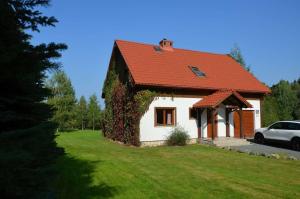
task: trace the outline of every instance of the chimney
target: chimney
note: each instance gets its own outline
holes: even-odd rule
[[[173,41],[169,40],[168,40],[164,38],[165,39],[163,39],[159,42],[160,48],[166,51],[173,51],[174,50],[173,47]]]

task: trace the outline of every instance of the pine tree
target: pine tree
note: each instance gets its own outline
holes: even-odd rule
[[[0,5],[0,111],[0,152],[1,156],[0,161],[0,188],[1,198],[45,198],[52,197],[53,190],[49,184],[55,179],[58,172],[56,168],[52,166],[63,151],[57,147],[55,140],[55,125],[48,120],[52,116],[49,105],[45,103],[46,98],[51,94],[50,90],[45,87],[45,80],[49,71],[58,69],[60,65],[54,61],[61,56],[60,51],[66,49],[66,45],[56,43],[33,45],[31,42],[32,32],[39,32],[39,26],[54,26],[57,21],[54,17],[46,17],[38,10],[49,5],[49,0],[1,0]]]
[[[94,93],[89,99],[88,110],[88,123],[90,129],[91,127],[94,131],[96,126],[98,129],[100,125],[101,113],[101,109],[98,103],[97,97]]]
[[[229,55],[235,60],[248,71],[250,71],[250,67],[246,65],[245,61],[243,57],[240,49],[236,43],[233,48],[232,48],[230,53]]]
[[[75,109],[76,100],[75,96],[75,92],[72,85],[70,80],[67,76],[63,71],[59,71],[54,73],[51,79],[49,80],[48,85],[52,92],[52,97],[48,98],[48,104],[52,105],[54,107],[54,111],[53,120],[54,121],[58,124],[58,130],[69,130],[74,128],[75,126],[75,118],[76,114]]]
[[[84,96],[81,96],[79,102],[77,104],[77,109],[76,113],[77,117],[77,126],[79,126],[83,131],[86,127],[87,119],[87,104],[86,100]]]
[[[0,88],[1,92],[0,97],[0,132],[10,130],[28,128],[47,120],[51,115],[50,107],[43,101],[49,96],[50,92],[45,86],[44,81],[46,77],[47,71],[59,68],[60,65],[52,60],[61,57],[60,51],[66,49],[66,45],[53,43],[47,44],[32,45],[30,42],[32,37],[29,30],[39,32],[39,26],[54,26],[57,21],[54,17],[49,17],[43,16],[41,12],[34,8],[49,5],[48,0],[33,0],[29,1],[21,0],[1,0],[0,5]]]

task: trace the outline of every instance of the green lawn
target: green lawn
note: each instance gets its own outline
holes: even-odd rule
[[[270,159],[263,157],[258,157],[202,145],[192,145],[184,147],[170,147],[140,148],[124,146],[114,143],[102,137],[99,132],[84,131],[86,132],[61,133],[57,138],[58,145],[66,150],[66,155],[60,158],[56,166],[60,171],[58,180],[54,182],[59,198],[100,198],[104,197],[119,198],[265,198],[300,198],[300,161]]]

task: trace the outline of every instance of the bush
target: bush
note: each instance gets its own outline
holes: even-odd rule
[[[183,128],[181,127],[175,127],[171,132],[171,133],[167,138],[167,145],[172,146],[179,145],[177,146],[182,146],[186,145],[189,138],[188,132]]]

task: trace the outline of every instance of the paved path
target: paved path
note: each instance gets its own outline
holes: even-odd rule
[[[300,160],[300,152],[288,149],[276,147],[274,146],[257,144],[253,143],[251,143],[247,145],[233,146],[229,147],[243,152],[245,152],[262,153],[271,155],[272,154],[277,154],[282,155],[293,156],[298,159]]]

